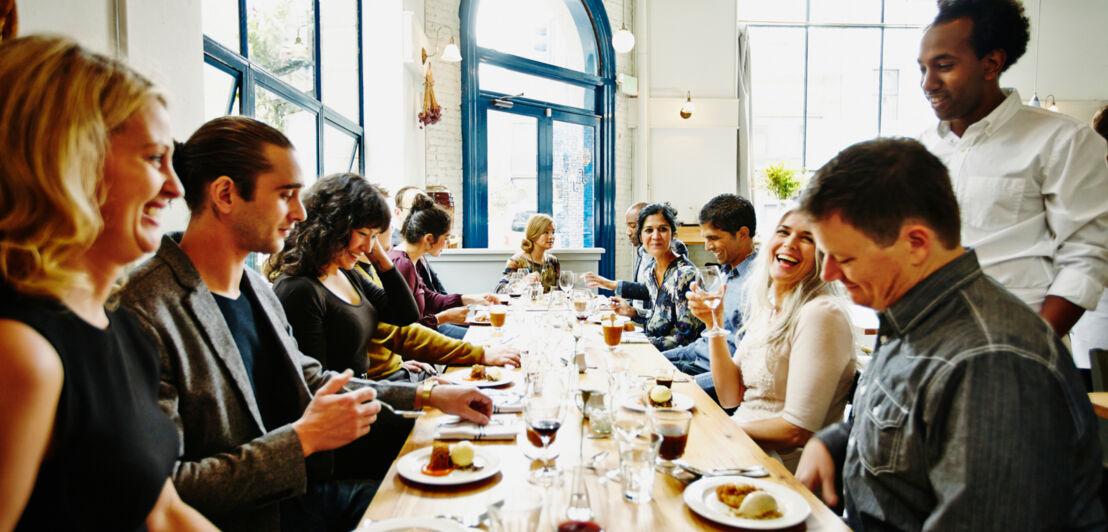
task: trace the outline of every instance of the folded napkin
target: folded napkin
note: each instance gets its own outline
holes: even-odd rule
[[[474,440],[514,440],[522,427],[518,417],[513,414],[504,414],[502,415],[493,415],[488,425],[482,426],[468,421],[464,421],[454,416],[444,416],[435,428],[435,439]]]
[[[483,390],[493,401],[493,414],[512,413],[520,413],[522,410],[522,396],[520,393],[506,390]]]
[[[634,331],[632,332],[623,332],[621,339],[621,343],[626,343],[630,344],[639,343],[649,343],[650,341],[646,334],[641,331]]]

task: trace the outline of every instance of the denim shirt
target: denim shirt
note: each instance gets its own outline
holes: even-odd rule
[[[644,332],[654,346],[661,351],[690,343],[697,339],[705,325],[690,312],[685,294],[690,288],[691,283],[699,280],[699,274],[695,266],[685,256],[679,256],[670,263],[664,273],[660,286],[652,270],[645,280],[653,301],[653,308],[648,311],[638,311],[635,320],[644,324]]]
[[[1105,530],[1106,520],[1100,501],[1101,453],[1093,411],[1067,349],[1038,315],[982,272],[975,252],[968,251],[919,282],[880,316],[879,344],[856,392],[851,422],[834,425],[817,435],[837,457],[846,448],[842,474],[848,523],[855,530]]]
[[[745,305],[746,295],[745,285],[758,255],[755,250],[735,267],[728,265],[720,266],[720,270],[724,275],[727,288],[723,301],[724,317],[719,326],[730,332],[726,337],[730,353],[735,353],[735,333],[741,329],[743,324],[742,311]],[[671,360],[689,360],[697,367],[707,372],[711,370],[708,338],[700,337],[694,343],[663,353]]]

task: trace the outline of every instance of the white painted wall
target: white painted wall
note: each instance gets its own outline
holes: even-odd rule
[[[1017,88],[1025,102],[1037,88],[1041,99],[1053,93],[1061,111],[1088,123],[1096,109],[1108,103],[1108,30],[1108,3],[1103,0],[1024,0],[1025,11],[1031,22],[1031,38],[1026,55],[1001,76],[1001,86]],[[1036,64],[1038,68],[1036,83]]]
[[[646,2],[649,34],[645,35],[649,49],[649,97],[648,118],[639,130],[649,137],[645,143],[649,148],[645,160],[650,191],[647,201],[669,201],[678,211],[678,218],[683,223],[696,223],[700,207],[714,195],[739,190],[737,68],[737,4],[732,0],[700,0],[693,2]],[[697,109],[689,119],[681,119],[679,112],[689,93]]]
[[[36,0],[32,2],[19,0],[20,34],[50,33],[68,36],[89,49],[123,59],[168,93],[170,121],[174,136],[180,139],[187,138],[203,121],[203,66],[200,0],[151,1],[147,0]],[[172,230],[184,230],[188,215],[183,201],[175,201],[167,214],[166,225]],[[116,17],[117,4],[120,17]]]

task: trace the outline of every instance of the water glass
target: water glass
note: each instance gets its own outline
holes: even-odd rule
[[[488,509],[490,532],[533,532],[538,530],[543,503],[543,498],[540,492],[532,490],[524,490],[520,492],[513,492],[512,497],[489,504]]]
[[[622,492],[625,499],[637,504],[651,503],[655,477],[655,463],[662,439],[658,434],[651,432],[646,432],[632,438],[617,438],[620,457],[620,469]]]

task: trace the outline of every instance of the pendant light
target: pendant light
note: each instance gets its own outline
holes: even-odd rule
[[[631,51],[635,44],[635,38],[632,32],[628,30],[621,20],[621,28],[612,37],[612,46],[617,53],[627,53]],[[625,0],[621,5],[621,18],[625,17]]]
[[[1042,104],[1037,94],[1037,88],[1039,64],[1039,52],[1042,33],[1042,20],[1041,16],[1042,10],[1042,2],[1045,0],[1039,0],[1038,9],[1038,16],[1037,23],[1039,27],[1039,31],[1036,40],[1035,53],[1036,61],[1035,65],[1034,84],[1033,94],[1027,103],[1028,106],[1041,108]]]

